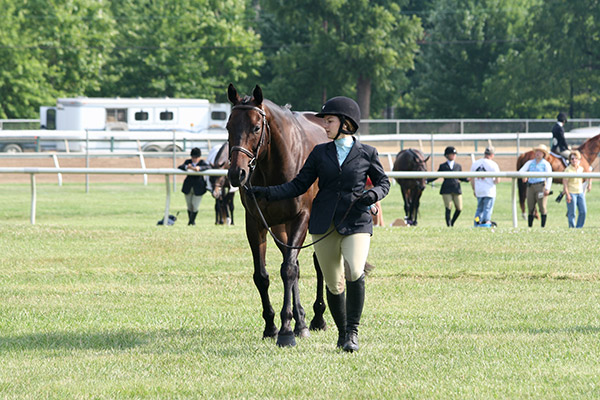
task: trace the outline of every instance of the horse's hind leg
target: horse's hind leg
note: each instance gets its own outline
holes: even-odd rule
[[[314,316],[310,324],[310,330],[326,330],[327,325],[324,319],[324,313],[326,308],[324,300],[324,284],[323,275],[315,253],[313,253],[313,260],[316,273],[317,277],[317,284],[316,299],[313,305]]]

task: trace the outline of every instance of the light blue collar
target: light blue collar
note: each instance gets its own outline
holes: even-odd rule
[[[353,136],[347,136],[342,138],[337,139],[334,141],[336,148],[337,156],[340,167],[348,155],[354,144]]]

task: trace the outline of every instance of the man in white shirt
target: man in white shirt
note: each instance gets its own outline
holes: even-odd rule
[[[471,183],[477,202],[477,209],[475,215],[475,227],[491,227],[493,223],[491,220],[496,194],[496,185],[499,179],[497,178],[485,177],[487,178],[472,178]],[[500,171],[498,164],[493,161],[495,150],[492,146],[485,148],[484,157],[472,164],[471,171],[496,172]]]

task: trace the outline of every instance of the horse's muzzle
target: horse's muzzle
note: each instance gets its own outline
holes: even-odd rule
[[[244,185],[246,183],[248,176],[248,174],[246,170],[242,168],[236,167],[231,167],[228,171],[228,178],[232,186],[236,187],[240,187]]]

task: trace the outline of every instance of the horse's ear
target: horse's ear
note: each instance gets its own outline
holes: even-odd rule
[[[430,155],[426,157],[423,162],[426,163],[427,163],[431,156],[432,155]]]
[[[235,105],[241,102],[241,99],[232,83],[230,83],[228,87],[228,98],[230,102],[234,105]]]
[[[253,96],[255,100],[257,106],[259,106],[262,104],[263,100],[263,96],[262,89],[261,90],[260,86],[256,85],[253,92]]]

